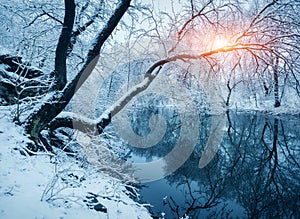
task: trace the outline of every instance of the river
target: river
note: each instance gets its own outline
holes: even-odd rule
[[[192,152],[177,170],[168,172],[164,178],[138,184],[140,188],[140,196],[137,200],[142,203],[148,203],[152,205],[149,209],[153,217],[170,218],[179,218],[187,215],[192,218],[300,218],[300,123],[299,116],[291,116],[287,115],[277,116],[257,112],[247,113],[228,112],[224,115],[226,120],[221,143],[214,155],[206,166],[199,168],[199,159],[203,154],[209,138],[213,116],[199,115],[200,126],[196,144]],[[167,155],[174,147],[180,135],[181,120],[180,115],[172,113],[168,110],[160,112],[166,118],[168,127],[161,141],[152,147],[146,148],[139,148],[128,145],[131,152],[128,160],[132,162],[151,162]],[[131,114],[132,128],[138,135],[145,136],[151,132],[148,118],[156,114],[151,107]]]

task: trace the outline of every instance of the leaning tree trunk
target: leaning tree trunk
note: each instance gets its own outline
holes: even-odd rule
[[[39,136],[41,131],[46,128],[49,123],[65,108],[70,101],[74,95],[76,91],[84,82],[89,76],[97,63],[99,56],[101,47],[113,31],[118,24],[122,17],[130,6],[130,0],[122,0],[116,8],[114,12],[109,19],[106,24],[96,37],[96,42],[89,51],[84,65],[82,68],[72,81],[71,81],[61,90],[56,88],[51,96],[45,101],[32,113],[28,117],[25,124],[25,129],[27,133],[31,136],[31,138],[36,144],[32,150],[38,150],[38,142]],[[75,7],[70,7],[69,5],[68,9],[73,11],[66,11],[64,16],[71,16],[67,19],[65,18],[64,21],[68,23],[69,26],[72,23],[73,28],[74,18],[70,19],[75,13]],[[64,40],[64,43],[58,43],[58,46],[62,44],[66,51],[69,47],[65,45],[69,42],[71,35],[69,31],[64,31],[64,29],[61,33],[66,35],[58,40]],[[75,0],[66,0],[65,3],[68,4],[73,4]],[[55,72],[56,75],[61,74],[61,72]],[[65,55],[63,57],[59,57],[66,59]],[[66,24],[64,23],[64,28]]]

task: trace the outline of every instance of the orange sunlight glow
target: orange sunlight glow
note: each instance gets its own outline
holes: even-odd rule
[[[230,44],[232,43],[228,42],[226,38],[218,36],[216,36],[213,41],[212,44],[212,45],[211,49],[213,50],[215,50],[228,46],[232,45]]]

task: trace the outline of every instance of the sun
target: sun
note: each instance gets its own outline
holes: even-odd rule
[[[230,45],[230,44],[225,38],[218,36],[216,36],[213,41],[212,44],[212,50],[214,50],[222,48]]]

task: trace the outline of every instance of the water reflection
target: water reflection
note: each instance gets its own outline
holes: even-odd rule
[[[197,134],[196,145],[188,159],[179,169],[163,179],[142,185],[141,193],[142,197],[140,201],[143,203],[147,202],[153,205],[149,210],[154,216],[161,217],[164,212],[166,218],[179,218],[186,214],[194,218],[300,218],[300,170],[300,124],[299,117],[287,116],[269,116],[258,113],[245,114],[232,112],[227,114],[227,127],[224,134],[222,129],[223,141],[219,148],[212,148],[211,154],[217,154],[211,159],[200,161],[208,141],[214,142],[216,138],[209,138],[214,121],[211,116],[197,115],[198,119],[193,119],[194,123],[188,124],[186,141],[193,140],[190,133]],[[212,110],[207,97],[210,93],[193,78],[181,78],[187,72],[183,69],[178,69],[178,66],[171,65],[162,70],[163,80],[155,80],[145,93],[136,97],[132,102],[123,116],[115,117],[116,123],[106,129],[113,138],[112,147],[117,146],[122,149],[124,145],[119,144],[118,137],[123,134],[132,138],[125,140],[129,143],[124,151],[124,157],[129,161],[149,163],[164,157],[172,151],[179,140],[182,124],[186,119],[180,111],[190,109],[194,101],[198,109],[191,112]],[[152,61],[138,60],[122,67],[104,81],[99,91],[99,99],[97,105],[96,118],[115,101],[119,94],[126,92],[123,82],[127,88],[147,70]],[[172,76],[175,80],[180,79],[188,90],[193,90],[191,97],[185,97],[185,92],[180,92],[179,87],[175,85],[165,89],[168,84],[165,79]],[[168,166],[177,162],[179,158],[175,156],[167,161],[164,171],[168,172]],[[180,101],[179,107],[174,105],[171,99]],[[126,127],[119,132],[115,126],[119,121],[119,128]],[[199,122],[199,130],[192,127]],[[172,92],[168,96],[164,95],[167,90]],[[131,150],[130,159],[127,155],[127,150]],[[137,143],[139,148],[129,146]],[[185,100],[192,100],[189,106]]]
[[[220,147],[216,155],[210,163],[202,169],[198,168],[199,161],[208,138],[211,118],[203,115],[200,119],[202,127],[195,150],[186,162],[175,172],[163,179],[150,183],[143,184],[141,191],[141,202],[148,202],[154,206],[148,209],[155,217],[162,217],[163,212],[165,218],[177,218],[187,215],[194,218],[300,218],[299,208],[300,204],[300,124],[299,117],[289,116],[270,116],[258,113],[247,114],[227,112],[227,129]],[[132,148],[132,159],[154,160],[162,156],[172,149],[173,141],[176,142],[176,132],[179,119],[175,119],[172,114],[173,121],[167,125],[174,128],[166,131],[165,139],[154,147],[145,150]],[[147,129],[147,125],[133,128],[140,130]],[[140,125],[136,121],[135,126]]]

